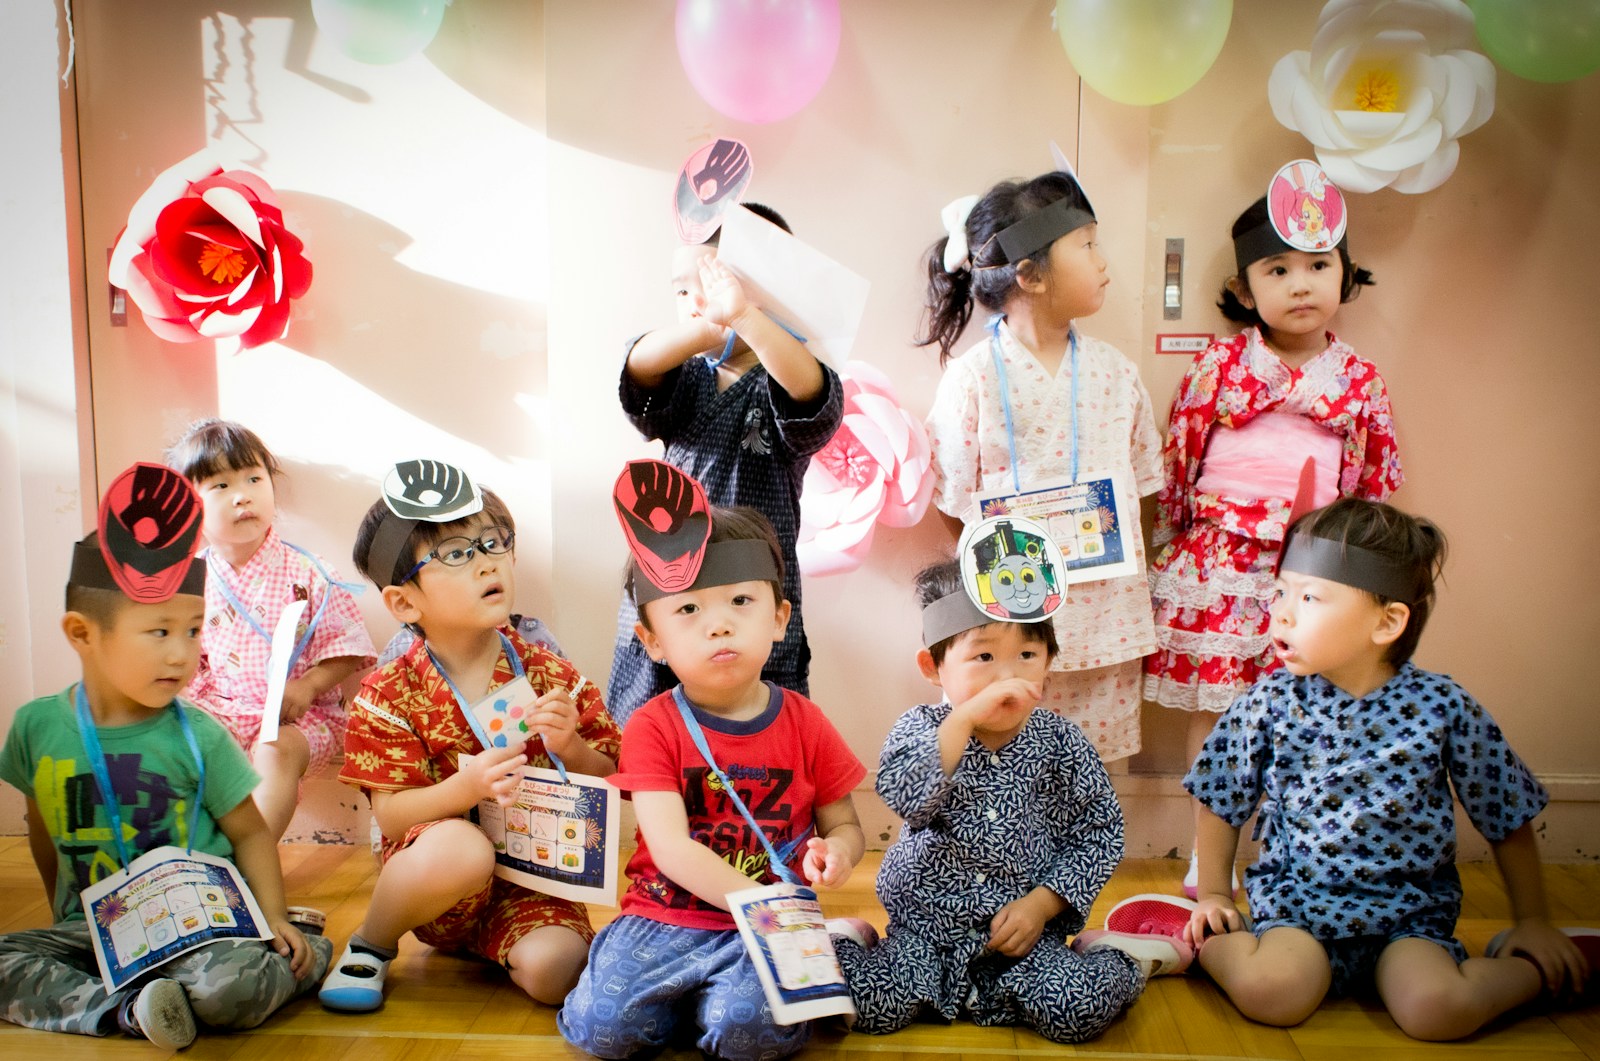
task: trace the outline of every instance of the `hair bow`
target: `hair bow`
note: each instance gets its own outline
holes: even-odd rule
[[[946,272],[956,272],[965,267],[970,267],[968,239],[966,229],[967,219],[980,197],[976,195],[965,195],[947,204],[941,211],[941,220],[949,236],[943,254],[943,265]]]

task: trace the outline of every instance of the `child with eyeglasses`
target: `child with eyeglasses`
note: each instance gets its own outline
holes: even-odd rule
[[[584,906],[528,890],[496,877],[493,843],[466,814],[485,798],[510,803],[522,765],[552,767],[557,758],[573,771],[602,777],[613,773],[621,735],[596,687],[563,658],[523,640],[509,622],[513,605],[514,521],[499,496],[477,489],[460,471],[437,461],[399,463],[357,532],[352,559],[378,588],[391,615],[412,628],[418,638],[404,654],[369,674],[352,704],[341,780],[363,789],[382,832],[382,868],[363,922],[321,988],[320,1000],[331,1009],[362,1013],[383,1005],[385,975],[405,932],[438,949],[474,954],[505,966],[516,985],[537,1001],[558,1005],[580,977],[593,932]],[[477,735],[469,706],[524,673],[538,695],[526,743],[492,749]]]

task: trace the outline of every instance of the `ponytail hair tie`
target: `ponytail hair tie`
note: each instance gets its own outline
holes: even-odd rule
[[[948,273],[954,273],[971,266],[966,228],[967,219],[980,197],[976,195],[966,195],[952,201],[941,210],[941,219],[948,235],[943,254],[943,268]]]

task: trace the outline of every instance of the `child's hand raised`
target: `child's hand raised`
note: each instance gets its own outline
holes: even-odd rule
[[[707,256],[700,261],[699,270],[704,303],[701,315],[708,321],[724,328],[731,326],[734,321],[748,306],[748,301],[742,285],[735,274],[714,256]]]
[[[541,695],[535,702],[527,720],[530,729],[541,737],[546,749],[566,760],[575,750],[574,742],[581,742],[578,732],[579,713],[567,690],[558,688]]]
[[[976,728],[999,730],[1017,725],[1041,702],[1043,693],[1042,684],[1014,676],[991,683],[955,710]]]
[[[813,836],[808,840],[801,870],[810,884],[835,889],[845,883],[854,867],[854,860],[849,849],[841,841]]]
[[[503,806],[508,806],[513,802],[519,779],[518,770],[529,761],[520,744],[503,748],[491,748],[477,754],[455,775],[460,786],[466,789],[471,805],[476,805],[481,799],[494,799]]]

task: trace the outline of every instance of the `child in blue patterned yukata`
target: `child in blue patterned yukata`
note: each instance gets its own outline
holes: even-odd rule
[[[873,946],[838,935],[835,944],[858,1014],[854,1030],[878,1034],[900,1030],[922,1014],[951,1021],[961,1016],[981,1025],[1025,1025],[1060,1043],[1096,1037],[1142,991],[1150,974],[1180,971],[1193,956],[1189,946],[1170,938],[1141,939],[1106,933],[1080,953],[1068,944],[1123,854],[1123,816],[1100,758],[1076,724],[1038,706],[1056,641],[1052,621],[998,621],[978,608],[963,589],[958,564],[952,560],[926,569],[918,575],[925,644],[917,659],[923,675],[945,691],[945,702],[911,708],[892,728],[881,754],[876,791],[905,822],[900,837],[885,855],[876,890],[890,918],[887,935]]]
[[[705,244],[680,245],[674,254],[671,284],[677,311],[677,323],[647,332],[629,344],[618,391],[624,412],[643,437],[664,443],[664,460],[698,480],[713,506],[751,506],[768,518],[778,535],[786,574],[781,589],[793,612],[782,641],[775,645],[761,677],[806,696],[810,655],[803,624],[800,574],[796,546],[799,531],[801,486],[811,457],[830,440],[843,419],[843,390],[839,376],[748,298],[738,278],[718,260],[718,235]],[[620,605],[613,666],[605,701],[620,724],[641,704],[678,684],[670,667],[649,657],[634,633],[639,612],[626,594]],[[769,207],[747,202],[744,207],[788,232],[790,226]]]
[[[1325,997],[1373,986],[1401,1031],[1425,1041],[1459,1039],[1546,991],[1565,1000],[1582,996],[1600,952],[1600,930],[1557,930],[1548,919],[1532,822],[1548,801],[1547,793],[1478,702],[1450,678],[1419,669],[1409,662],[1431,608],[1446,543],[1435,525],[1376,502],[1347,498],[1309,514],[1291,528],[1276,581],[1269,635],[1283,667],[1242,694],[1223,715],[1184,782],[1206,809],[1199,835],[1200,901],[1140,896],[1112,910],[1107,927],[1127,929],[1134,918],[1152,930],[1177,931],[1199,944],[1199,962],[1247,1018],[1274,1025],[1292,1026],[1308,1018]],[[1463,893],[1457,871],[1451,786],[1473,823],[1490,842],[1503,876],[1516,924],[1472,959],[1453,935]],[[1253,927],[1233,904],[1228,881],[1240,830],[1259,804],[1263,845],[1246,881]]]

